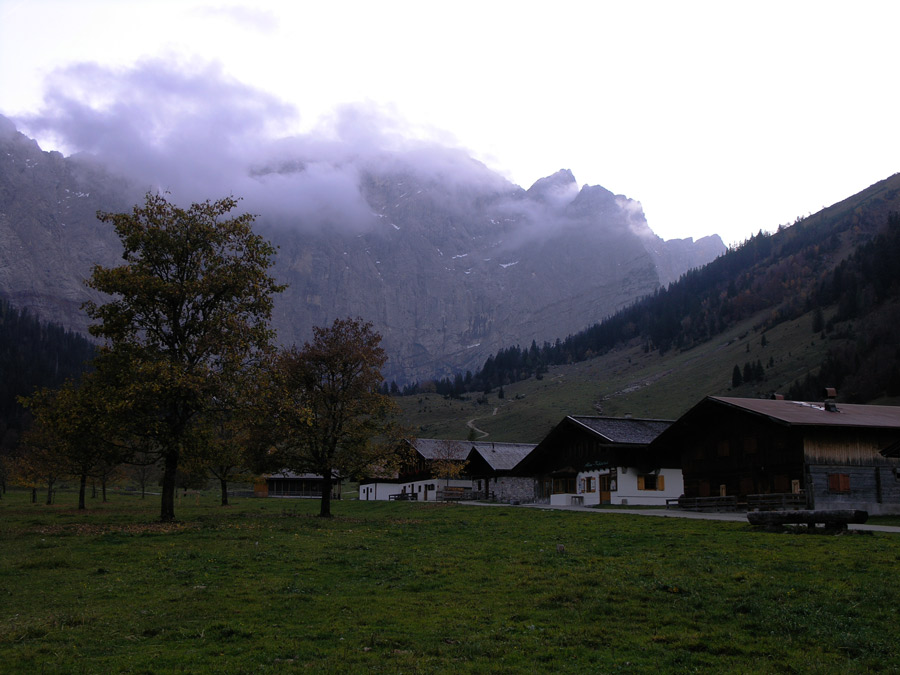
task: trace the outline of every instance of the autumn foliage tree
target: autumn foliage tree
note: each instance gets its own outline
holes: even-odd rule
[[[43,389],[22,400],[34,417],[31,427],[24,435],[24,460],[31,465],[40,464],[52,468],[52,472],[59,477],[72,477],[79,481],[78,509],[84,509],[87,478],[101,479],[104,489],[104,502],[106,478],[124,459],[126,448],[116,443],[110,429],[107,411],[107,391],[97,380],[96,373],[89,373],[78,382],[70,380],[57,389]]]
[[[449,485],[450,479],[458,479],[464,474],[467,463],[464,458],[466,447],[457,441],[449,440],[443,440],[438,443],[430,462],[431,472],[434,477],[445,479],[445,485]]]
[[[123,245],[123,265],[111,268],[95,267],[87,285],[112,297],[104,304],[87,303],[86,308],[94,322],[91,333],[108,341],[98,361],[116,392],[118,407],[114,414],[121,432],[134,437],[141,447],[155,449],[162,467],[161,520],[174,521],[174,494],[179,466],[203,453],[204,418],[220,391],[233,388],[259,354],[268,351],[273,334],[269,326],[274,294],[283,290],[268,273],[276,249],[252,231],[253,215],[226,217],[238,204],[233,197],[193,204],[187,210],[170,203],[163,195],[147,193],[144,204],[135,206],[131,213],[98,213],[99,220],[112,224]]]
[[[381,392],[381,369],[386,361],[385,351],[380,347],[381,336],[372,329],[372,325],[359,319],[338,319],[329,327],[313,328],[313,340],[299,349],[295,347],[283,351],[276,360],[275,370],[279,383],[277,394],[279,400],[277,449],[274,460],[281,468],[300,473],[313,472],[324,477],[319,516],[330,517],[332,481],[335,475],[348,476],[374,475],[390,471],[397,457],[398,432],[393,423],[394,405],[390,398]]]

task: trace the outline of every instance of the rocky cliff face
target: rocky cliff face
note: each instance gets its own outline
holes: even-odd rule
[[[290,287],[276,302],[274,321],[281,343],[301,342],[309,337],[312,325],[325,325],[338,316],[360,316],[371,321],[382,334],[390,358],[386,376],[403,381],[438,376],[480,367],[488,355],[502,347],[556,339],[585,327],[725,250],[719,238],[664,242],[651,232],[638,203],[594,185],[579,189],[571,172],[561,171],[524,190],[480,168],[481,179],[462,183],[443,181],[433,173],[418,172],[414,164],[397,164],[361,172],[358,188],[369,217],[352,228],[339,228],[285,216],[257,220],[258,230],[279,246],[274,274]],[[139,193],[86,160],[47,153],[0,118],[0,292],[18,306],[32,307],[41,315],[83,332],[88,322],[79,305],[90,296],[82,282],[94,264],[118,265],[118,242],[110,229],[95,219],[96,210],[127,210],[141,198]],[[305,171],[301,161],[282,171]]]

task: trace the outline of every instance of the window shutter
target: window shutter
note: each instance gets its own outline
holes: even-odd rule
[[[834,492],[840,491],[840,474],[828,474],[829,487],[829,491]]]
[[[644,476],[638,476],[637,481],[638,485],[637,486],[638,490],[644,490],[645,488]]]
[[[665,488],[664,487],[664,476],[660,474],[657,478],[657,490],[662,492]]]
[[[835,473],[833,474],[828,474],[829,491],[837,493],[850,493],[850,474]]]

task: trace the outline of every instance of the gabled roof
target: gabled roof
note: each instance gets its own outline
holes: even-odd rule
[[[272,479],[322,479],[322,473],[298,473],[287,470],[283,470],[281,471],[264,475],[265,480]],[[340,479],[340,474],[337,470],[333,470],[332,473],[333,479]]]
[[[537,446],[533,444],[501,443],[483,442],[470,442],[471,451],[468,456],[470,459],[473,453],[477,453],[488,465],[493,471],[507,471],[512,469],[529,454]]]
[[[587,429],[608,443],[647,445],[674,423],[670,420],[634,418],[622,418],[591,416],[568,416],[565,421],[570,421]]]
[[[584,466],[601,462],[615,466],[635,466],[636,462],[655,462],[647,452],[648,445],[673,424],[671,420],[650,419],[626,417],[620,418],[596,416],[568,416],[558,423],[527,457],[515,469],[514,474],[524,474],[557,469],[570,464]],[[573,455],[573,438],[579,435],[593,437],[597,442],[596,447],[582,455]]]
[[[468,441],[452,440],[430,439],[416,439],[409,442],[415,450],[425,459],[433,459],[438,458],[443,459],[465,461],[470,451],[473,444]]]
[[[836,411],[828,411],[823,403],[818,403],[782,400],[721,397],[709,397],[695,407],[695,409],[709,401],[765,417],[780,423],[795,426],[862,427],[900,429],[900,407],[840,403],[836,405]]]

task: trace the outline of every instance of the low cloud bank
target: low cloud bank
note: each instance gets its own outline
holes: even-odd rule
[[[155,58],[126,69],[113,69],[86,62],[57,71],[47,80],[44,107],[38,114],[14,120],[30,135],[54,141],[68,154],[86,153],[129,180],[140,190],[166,190],[180,203],[213,199],[229,194],[245,198],[243,207],[276,223],[303,229],[328,228],[364,229],[374,220],[370,208],[360,193],[360,179],[365,172],[414,172],[421,177],[461,189],[480,184],[508,190],[510,184],[461,150],[435,141],[433,130],[413,128],[392,110],[369,104],[344,105],[306,133],[291,133],[299,127],[300,111],[278,98],[228,77],[217,64],[200,63],[184,64]]]

